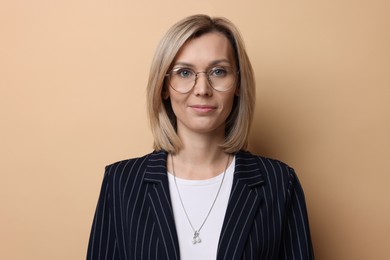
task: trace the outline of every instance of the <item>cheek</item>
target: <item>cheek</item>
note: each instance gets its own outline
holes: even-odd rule
[[[238,98],[235,94],[229,98],[226,102],[227,106],[229,109],[229,113],[231,112],[235,104],[237,103],[236,100]]]
[[[230,98],[224,102],[224,105],[223,110],[221,114],[220,120],[227,121],[232,112],[234,107],[235,101],[234,103],[234,98]]]
[[[180,113],[181,110],[183,110],[184,102],[182,99],[178,98],[171,94],[169,97],[171,106],[173,111],[175,115],[178,113]]]

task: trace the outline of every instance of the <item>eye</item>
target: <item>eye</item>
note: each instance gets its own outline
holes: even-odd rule
[[[178,76],[182,78],[189,78],[193,76],[194,74],[195,73],[191,70],[186,68],[178,68],[173,71],[175,76]]]
[[[219,77],[223,77],[227,75],[228,73],[228,71],[224,68],[215,68],[210,71],[210,76]]]

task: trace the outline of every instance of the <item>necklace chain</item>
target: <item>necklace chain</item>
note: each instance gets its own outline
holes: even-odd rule
[[[192,243],[194,244],[201,243],[201,239],[199,235],[201,230],[202,229],[210,214],[212,210],[219,195],[225,177],[226,171],[228,167],[230,156],[228,156],[227,162],[225,168],[221,182],[216,195],[210,208],[205,218],[202,223],[198,229],[195,229],[190,219],[186,209],[185,207],[177,184],[175,171],[174,166],[173,157],[171,153],[172,170],[172,174],[173,172],[175,186],[178,194],[181,205],[188,221],[194,233],[193,236]]]

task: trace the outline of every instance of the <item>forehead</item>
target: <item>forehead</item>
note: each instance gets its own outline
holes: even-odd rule
[[[233,50],[230,42],[224,34],[217,32],[209,32],[191,40],[184,44],[176,56],[173,64],[182,63],[186,63],[190,64],[194,66],[207,66],[212,63],[216,61],[223,61],[232,65],[234,64],[234,59]]]

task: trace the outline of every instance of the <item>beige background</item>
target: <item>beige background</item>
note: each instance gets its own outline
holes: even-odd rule
[[[151,151],[152,142],[145,111],[145,87],[153,52],[159,40],[170,25],[187,15],[198,13],[227,16],[240,28],[256,72],[258,101],[251,139],[251,148],[253,152],[285,161],[297,170],[306,193],[317,260],[351,259],[355,260],[390,259],[389,243],[390,225],[390,101],[390,6],[389,1],[360,0],[300,1],[276,0],[231,1],[227,0],[170,1],[34,0],[0,0],[0,211],[0,259],[84,259],[91,225],[105,165],[118,160],[141,155]]]

